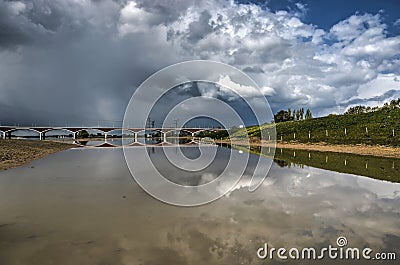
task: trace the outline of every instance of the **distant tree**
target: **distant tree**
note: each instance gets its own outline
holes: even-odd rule
[[[398,100],[394,99],[389,102],[390,103],[386,102],[382,107],[374,106],[376,107],[372,107],[368,106],[368,107],[360,105],[349,108],[344,114],[345,115],[353,114],[357,114],[376,111],[380,109],[386,109],[390,108],[392,109],[396,108],[400,108],[400,98],[396,99]]]
[[[296,120],[300,120],[301,118],[301,110],[297,110],[296,113]]]
[[[281,110],[276,114],[274,116],[275,123],[283,122],[292,120],[292,118],[289,114],[289,112],[284,110]]]
[[[367,110],[365,106],[363,106],[359,105],[359,106],[352,107],[347,110],[344,114],[347,115],[358,114],[365,113]]]
[[[307,108],[305,116],[305,119],[312,119],[313,117],[311,112],[310,109]]]
[[[400,107],[400,98],[396,100],[395,99],[390,102],[390,106],[393,108],[397,108]]]
[[[78,138],[89,138],[89,134],[86,130],[82,130],[78,132],[77,137]]]

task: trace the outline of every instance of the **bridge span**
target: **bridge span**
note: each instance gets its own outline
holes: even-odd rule
[[[57,131],[61,130],[69,132],[72,134],[73,139],[77,139],[77,135],[80,131],[89,130],[96,130],[104,133],[104,137],[106,140],[108,134],[113,131],[126,131],[130,132],[134,134],[134,138],[137,139],[139,133],[142,132],[152,131],[153,132],[159,132],[164,140],[167,136],[167,133],[179,131],[190,133],[193,138],[197,133],[204,131],[209,131],[213,132],[226,130],[222,128],[185,128],[187,127],[179,128],[154,128],[150,127],[142,128],[133,128],[111,127],[55,127],[25,126],[0,126],[0,130],[3,139],[11,138],[11,133],[16,131],[25,130],[31,131],[35,132],[39,134],[39,139],[41,140],[45,139],[46,133],[53,131]]]

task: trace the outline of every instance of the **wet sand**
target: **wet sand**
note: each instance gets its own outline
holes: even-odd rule
[[[375,145],[332,145],[324,143],[309,143],[309,144],[293,142],[284,142],[276,141],[276,148],[293,149],[301,150],[318,151],[326,152],[347,153],[351,154],[364,155],[384,157],[389,157],[400,158],[400,147],[396,147]],[[251,140],[250,142],[250,146],[267,147],[271,147],[271,143],[267,141]],[[229,140],[221,140],[217,143],[222,143],[238,145],[247,145],[244,141],[236,140],[231,141]]]
[[[50,154],[54,153],[74,147],[76,145],[70,144],[50,141],[28,140],[6,139],[8,140],[0,139],[0,170],[2,170],[19,166],[26,164],[34,160],[42,158]]]

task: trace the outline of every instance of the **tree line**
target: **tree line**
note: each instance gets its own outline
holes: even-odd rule
[[[303,108],[297,109],[293,109],[288,108],[287,110],[281,110],[274,115],[274,119],[275,123],[283,122],[288,121],[294,121],[312,119],[313,116],[309,108],[305,112]],[[350,107],[343,115],[349,115],[365,113],[372,112],[382,109],[391,109],[400,108],[400,98],[396,99],[392,99],[389,103],[385,103],[382,107],[374,107],[358,105],[359,106]],[[329,115],[334,115],[333,113]]]
[[[385,103],[382,108],[375,106],[377,107],[364,106],[360,105],[349,108],[344,114],[345,115],[359,114],[363,113],[372,112],[381,109],[389,108],[393,109],[396,108],[400,108],[400,98],[396,99],[398,100],[391,100],[390,103]]]
[[[312,119],[313,117],[312,113],[311,113],[310,109],[307,108],[306,112],[305,110],[304,112],[304,108],[297,109],[293,109],[289,108],[286,110],[281,110],[276,114],[274,115],[274,119],[275,123],[283,122],[288,121],[294,121],[308,119]]]

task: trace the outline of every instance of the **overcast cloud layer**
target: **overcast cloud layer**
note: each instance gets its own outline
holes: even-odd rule
[[[230,64],[246,72],[257,82],[268,99],[274,111],[284,108],[310,107],[315,115],[323,115],[333,112],[342,113],[348,106],[356,104],[376,105],[400,96],[400,36],[389,36],[380,14],[355,14],[335,24],[329,31],[302,22],[302,17],[306,11],[305,6],[297,5],[297,10],[272,12],[255,5],[243,5],[221,0],[199,1],[176,0],[150,1],[141,0],[133,1],[46,0],[26,1],[0,1],[0,123],[35,123],[39,124],[56,123],[90,123],[96,120],[121,120],[128,100],[135,88],[151,74],[170,64],[192,59],[210,59]]]

